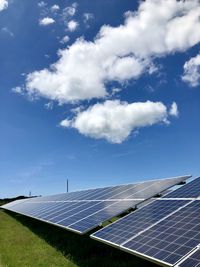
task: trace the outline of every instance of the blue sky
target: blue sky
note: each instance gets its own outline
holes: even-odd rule
[[[200,1],[150,0],[139,2],[129,0],[77,1],[40,1],[0,0],[0,100],[0,152],[0,197],[5,197],[31,193],[37,195],[42,195],[65,192],[67,177],[69,180],[70,190],[78,190],[84,188],[110,185],[189,174],[199,175],[200,127],[200,58],[199,54],[200,42]]]

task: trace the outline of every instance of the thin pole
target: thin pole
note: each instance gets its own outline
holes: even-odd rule
[[[67,178],[67,194],[69,191],[69,183]]]

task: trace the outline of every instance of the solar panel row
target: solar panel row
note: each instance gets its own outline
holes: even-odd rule
[[[121,185],[117,186],[92,189],[73,192],[55,195],[28,199],[28,202],[38,202],[59,201],[87,201],[118,200],[126,199],[129,200],[142,199],[146,199],[157,194],[162,192],[170,188],[175,185],[185,181],[192,176],[182,176],[173,178],[153,180],[135,184]]]
[[[61,194],[52,196],[34,198],[19,202],[14,202],[3,206],[3,208],[50,223],[52,223],[57,225],[82,234],[94,228],[103,222],[112,218],[113,217],[118,215],[132,207],[134,208],[139,203],[173,186],[174,185],[184,181],[191,176],[184,176],[169,179],[149,181],[137,184],[133,184],[110,187],[96,189],[92,189],[65,194]]]

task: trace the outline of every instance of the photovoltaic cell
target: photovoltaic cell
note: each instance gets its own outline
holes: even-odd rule
[[[200,177],[199,177],[185,185],[174,191],[166,195],[164,198],[196,198],[200,196]]]
[[[160,222],[150,228],[126,243],[122,247],[123,249],[133,253],[134,254],[142,255],[145,257],[153,259],[158,262],[162,262],[169,265],[169,266],[174,265],[183,257],[197,246],[200,242],[200,201],[196,200],[181,209],[177,211],[172,215]]]
[[[50,196],[33,198],[17,202],[13,202],[1,207],[6,209],[37,219],[60,226],[79,233],[84,233],[99,225],[103,222],[115,216],[120,214],[130,208],[135,206],[145,200],[152,197],[157,194],[189,178],[191,176],[184,176],[173,178],[160,180],[148,181],[142,183],[92,189]]]
[[[197,250],[188,257],[180,264],[177,265],[177,267],[200,267],[200,249]]]
[[[106,227],[91,235],[91,237],[95,239],[100,240],[106,243],[112,243],[112,245],[119,246],[124,242],[128,240],[147,228],[165,217],[184,205],[190,201],[182,200],[157,200],[140,209],[135,211],[115,222]]]

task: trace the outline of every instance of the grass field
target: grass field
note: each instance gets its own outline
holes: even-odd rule
[[[94,240],[90,239],[88,235],[84,236],[80,236],[57,227],[20,215],[4,211],[0,209],[0,267],[77,267],[75,266],[84,267],[153,267],[158,266],[148,262],[100,243]]]

